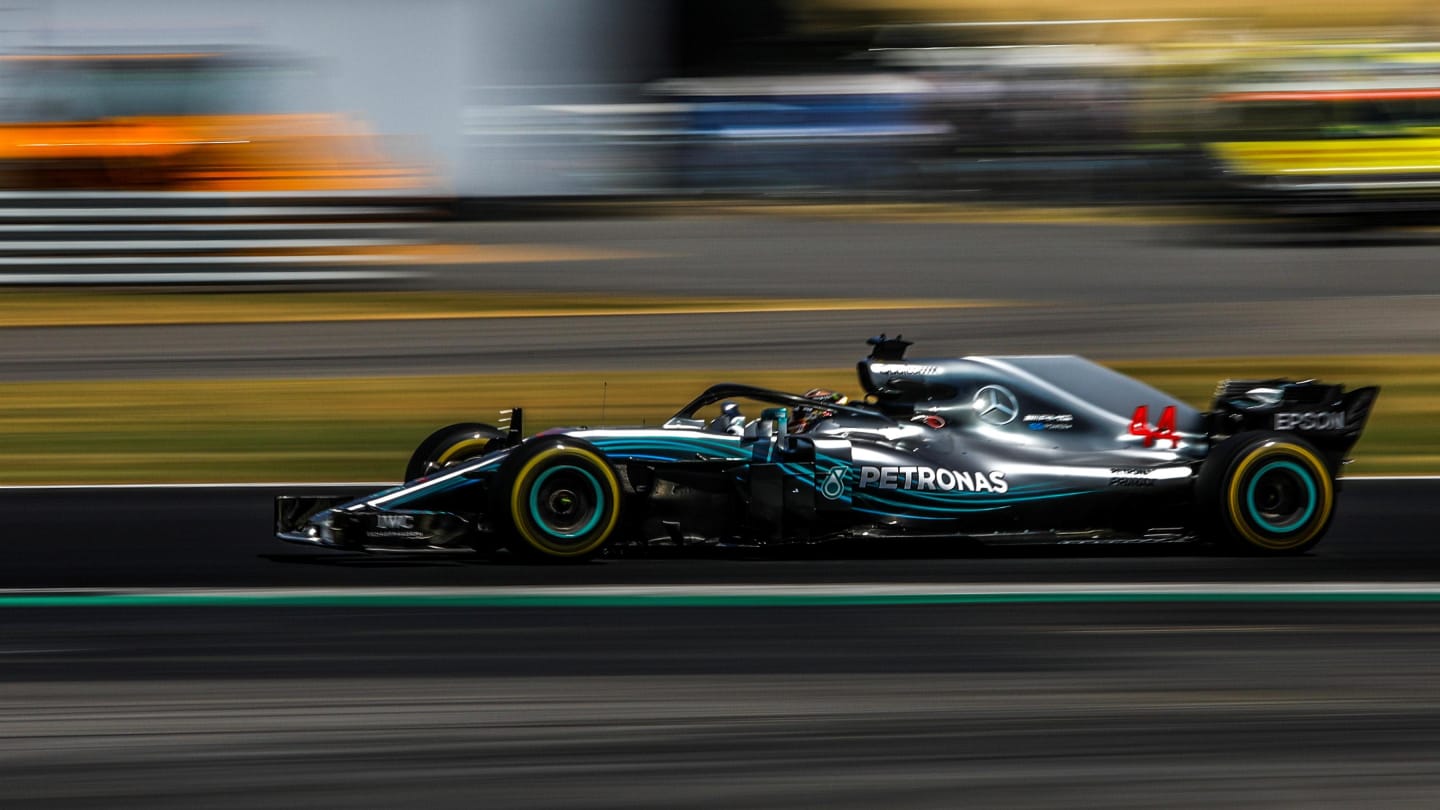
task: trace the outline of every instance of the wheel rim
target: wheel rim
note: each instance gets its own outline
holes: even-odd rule
[[[538,529],[555,538],[569,540],[584,536],[594,529],[602,515],[603,492],[601,484],[588,470],[572,465],[551,467],[538,475],[531,489],[529,503],[530,516]]]
[[[1288,534],[1306,525],[1315,511],[1317,498],[1316,486],[1310,474],[1298,464],[1288,461],[1275,461],[1261,467],[1250,479],[1246,493],[1246,503],[1249,514],[1260,528],[1276,534]]]

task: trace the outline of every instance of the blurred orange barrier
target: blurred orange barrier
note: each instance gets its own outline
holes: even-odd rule
[[[228,192],[421,191],[435,187],[434,177],[422,165],[398,163],[383,150],[380,139],[359,123],[340,115],[288,108],[307,106],[306,94],[289,85],[294,78],[293,60],[247,53],[107,53],[72,52],[0,56],[0,81],[16,88],[5,107],[7,120],[0,122],[0,187],[31,189],[66,188]]]

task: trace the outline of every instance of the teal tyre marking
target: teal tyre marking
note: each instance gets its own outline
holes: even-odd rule
[[[1305,526],[1315,509],[1316,497],[1316,487],[1309,473],[1297,464],[1289,461],[1276,461],[1265,465],[1250,478],[1246,494],[1246,506],[1252,519],[1265,530],[1278,534],[1284,534]],[[1277,526],[1268,521],[1256,504],[1255,493],[1258,482],[1270,471],[1278,468],[1288,470],[1298,477],[1305,485],[1307,496],[1304,513],[1299,518],[1288,521],[1285,525]]]
[[[563,465],[550,468],[539,475],[532,486],[529,498],[529,507],[532,520],[540,530],[551,536],[563,539],[570,539],[587,534],[598,522],[603,510],[598,507],[603,502],[603,493],[600,484],[590,472],[582,468],[568,465]],[[555,531],[539,511],[539,495],[545,481],[554,474],[563,471],[577,472],[587,480],[594,494],[596,507],[583,527],[567,532]]]

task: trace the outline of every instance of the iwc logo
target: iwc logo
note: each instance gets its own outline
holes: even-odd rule
[[[843,497],[845,490],[845,481],[848,468],[843,465],[832,467],[824,476],[820,489],[822,496],[830,500],[837,500]]]
[[[987,385],[977,391],[972,400],[972,407],[980,419],[989,425],[1002,426],[1015,420],[1019,411],[1016,397],[1007,389],[998,385]]]
[[[400,530],[414,529],[414,516],[406,514],[378,514],[375,519],[377,528],[381,529]]]

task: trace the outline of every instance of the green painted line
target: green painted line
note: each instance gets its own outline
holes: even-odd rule
[[[1440,591],[1381,591],[1161,592],[861,594],[629,595],[514,595],[492,594],[460,595],[393,594],[253,595],[191,594],[0,595],[0,608],[153,608],[182,607],[427,608],[584,608],[717,607],[849,607],[951,605],[1220,603],[1416,603],[1440,602]]]

